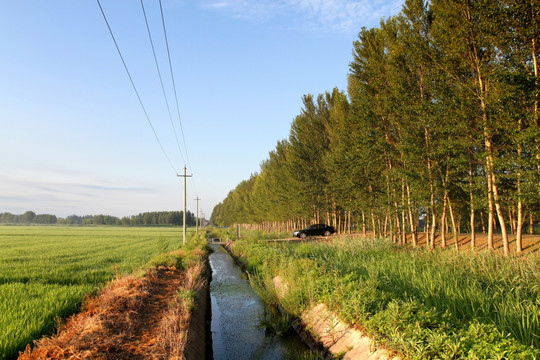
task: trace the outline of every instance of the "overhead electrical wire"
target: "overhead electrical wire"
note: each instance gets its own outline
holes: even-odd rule
[[[191,170],[191,165],[189,159],[183,128],[180,114],[179,105],[176,87],[175,83],[175,79],[172,65],[169,47],[168,39],[165,22],[164,17],[163,9],[161,0],[159,0],[160,9],[163,28],[164,35],[168,58],[169,67],[170,71],[173,88],[175,99],[178,118],[180,125],[181,132],[188,165]]]
[[[157,134],[151,121],[147,111],[144,105],[131,75],[125,61],[115,37],[110,26],[104,11],[100,2],[100,0],[96,0],[100,9],[108,29],[124,67],[125,70],[128,76],[134,91],[138,99],[140,105],[150,126],[155,137],[163,153],[174,172],[178,174],[178,172],[172,163],[163,146]]]
[[[148,19],[144,5],[143,0],[140,0],[142,10],[151,46],[156,67],[167,109],[175,137],[178,149],[183,161],[188,165],[192,173],[192,168],[189,157],[180,112],[177,90],[171,58],[170,50],[166,28],[163,8],[161,0],[159,1],[162,25],[166,48],[170,73],[174,95],[178,120],[180,127],[184,148],[185,158],[180,146],[178,137],[170,109],[168,98],[167,98],[164,84],[155,49],[154,43],[152,38]],[[157,134],[142,100],[129,70],[120,49],[102,6],[100,0],[96,0],[100,9],[108,29],[132,86],[147,120],[158,143],[171,168],[178,174],[178,172],[166,152]],[[198,193],[195,181],[191,178],[196,193]]]
[[[171,124],[178,148],[180,154],[184,163],[186,162],[183,155],[180,145],[176,130],[172,116],[163,81],[160,69],[155,50],[154,43],[152,38],[147,16],[144,5],[143,0],[140,0],[142,10],[144,17],[148,35],[150,42],[157,71],[159,78],[168,113]]]
[[[176,86],[174,74],[172,64],[169,45],[164,16],[163,8],[161,0],[159,1],[162,23],[163,30],[167,52],[170,72],[173,88],[176,106],[177,111],[178,119],[180,126],[187,162],[190,170],[193,174],[193,171],[188,154],[186,142],[184,134],[180,112],[178,99]],[[196,193],[198,193],[196,185],[195,180],[191,177]]]

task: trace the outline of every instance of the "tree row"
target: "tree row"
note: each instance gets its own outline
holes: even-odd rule
[[[317,96],[304,95],[302,110],[292,123],[289,138],[280,141],[261,165],[260,171],[241,183],[213,210],[212,221],[220,226],[241,223],[290,228],[314,222],[328,222],[343,231],[357,225],[375,235],[390,236],[397,242],[417,244],[419,230],[426,232],[427,244],[433,248],[438,235],[445,247],[449,231],[456,237],[463,231],[471,232],[471,245],[475,247],[477,231],[486,232],[489,247],[494,248],[494,233],[500,233],[504,253],[510,252],[510,238],[515,239],[515,249],[521,252],[523,231],[532,232],[540,211],[540,147],[538,53],[539,25],[537,0],[431,0],[407,0],[399,14],[381,22],[379,27],[361,30],[353,46],[353,58],[349,67],[347,92],[336,89]]]

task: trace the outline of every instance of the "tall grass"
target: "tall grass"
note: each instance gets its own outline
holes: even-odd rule
[[[459,253],[444,251],[414,251],[399,249],[386,240],[359,240],[345,239],[329,243],[271,244],[252,241],[239,241],[235,251],[242,255],[249,270],[271,289],[271,276],[280,275],[291,285],[291,291],[279,302],[296,316],[311,303],[324,302],[350,324],[360,326],[374,337],[410,358],[483,358],[532,359],[540,357],[540,263],[538,258],[504,258],[488,253]]]
[[[152,257],[168,247],[177,247],[181,242],[181,232],[176,228],[67,227],[25,226],[0,226],[0,360],[11,359],[30,342],[41,335],[52,332],[60,319],[73,313],[79,308],[85,295],[93,293],[105,283],[114,278],[129,273],[147,263]]]

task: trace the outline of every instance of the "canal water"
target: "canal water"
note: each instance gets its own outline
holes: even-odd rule
[[[263,360],[296,359],[308,351],[296,334],[283,337],[267,334],[265,330],[257,327],[267,311],[264,304],[251,287],[245,275],[221,246],[211,245],[215,251],[210,256],[210,265],[212,269],[212,280],[210,286],[212,319],[211,325],[213,352],[214,360],[236,360],[251,359]]]

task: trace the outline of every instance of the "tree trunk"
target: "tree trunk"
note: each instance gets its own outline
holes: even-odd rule
[[[431,249],[435,249],[435,240],[436,222],[436,216],[434,211],[432,211],[432,217],[431,226],[430,243],[430,247]]]
[[[350,234],[351,234],[351,226],[352,228],[351,222],[352,218],[350,209],[347,213],[348,217],[348,226],[347,233]]]
[[[399,210],[399,206],[396,200],[394,203],[395,214],[394,212],[395,221],[394,226],[395,230],[394,231],[396,239],[396,243],[403,245],[401,244],[403,244],[402,239],[403,241],[402,234],[402,225],[403,225],[400,220]]]
[[[476,245],[475,224],[475,211],[474,202],[473,181],[473,177],[472,164],[470,163],[469,183],[470,191],[470,216],[471,238],[471,249],[475,249]]]
[[[503,241],[503,250],[505,255],[508,255],[509,251],[509,245],[508,236],[498,194],[498,188],[494,169],[493,154],[493,146],[491,138],[486,136],[485,143],[487,154],[486,160],[488,181],[491,187],[491,195],[490,206],[491,207],[490,214],[491,220],[490,224],[493,228],[493,203],[495,207],[501,229],[501,233]],[[493,229],[491,232],[491,240],[490,245],[493,249]],[[485,119],[487,123],[487,114],[485,114]],[[487,128],[483,131],[487,134]],[[486,108],[484,104],[482,108]]]
[[[480,214],[482,226],[483,234],[486,234],[486,228],[484,219],[484,215],[482,211],[480,211]]]
[[[487,190],[488,198],[488,240],[488,248],[494,251],[494,241],[493,237],[494,237],[493,231],[494,219],[494,213],[493,192],[492,179],[491,172],[489,164],[489,160],[486,159],[487,177],[487,182],[488,192]]]
[[[401,232],[401,228],[399,215],[396,207],[395,221],[394,225],[395,229],[394,234],[395,232],[395,243],[402,245],[401,240],[402,242]]]
[[[447,199],[449,211],[451,219],[452,225],[453,230],[455,239],[455,246],[457,251],[459,251],[459,232],[456,223],[455,218],[452,207],[450,198],[447,195]]]
[[[515,227],[516,241],[516,252],[520,253],[523,249],[522,239],[523,217],[523,202],[522,197],[523,197],[521,184],[522,182],[522,169],[521,164],[522,150],[522,146],[520,141],[518,139],[518,163],[517,186],[517,193],[518,197],[517,210],[517,223]],[[521,117],[518,122],[520,132],[521,130]]]
[[[532,56],[534,69],[535,83],[535,88],[538,89],[540,85],[539,82],[539,75],[538,60],[537,56],[538,52],[537,45],[537,40],[534,36],[532,39]],[[537,91],[535,95],[534,105],[533,112],[534,123],[537,128],[540,126],[539,121],[539,92]],[[538,164],[538,171],[540,174],[540,139],[536,138],[536,156]],[[533,11],[532,17],[533,19],[533,23],[536,23],[536,14],[534,11],[535,8],[534,1],[532,0],[531,3]]]
[[[385,221],[385,236],[388,236],[387,230],[387,226],[388,226],[390,235],[392,242],[396,242],[395,234],[394,229],[392,217],[392,211],[391,206],[392,200],[390,178],[388,174],[386,175],[387,195],[386,193],[387,199],[387,207],[386,212],[387,210]],[[390,161],[389,160],[387,165],[391,171],[392,165]]]
[[[430,152],[430,137],[429,130],[426,126],[424,129],[427,155],[427,165],[429,181],[430,189],[430,209],[432,213],[431,231],[430,236],[428,243],[430,244],[430,248],[433,249],[435,248],[435,230],[436,226],[435,209],[435,194],[431,160],[429,152]]]
[[[418,244],[417,233],[417,229],[413,215],[411,204],[410,189],[409,185],[408,184],[406,188],[407,190],[407,201],[409,216],[409,218],[411,233],[414,248],[415,246],[416,248]]]
[[[362,211],[362,225],[363,235],[365,238],[366,234],[366,229],[365,214],[363,209]],[[374,226],[374,221],[373,224]]]
[[[486,171],[487,183],[488,205],[488,248],[494,250],[493,239],[494,234],[493,231],[495,207],[497,207],[497,202],[495,198],[495,194],[496,184],[494,175],[493,162],[492,137],[489,126],[488,111],[486,101],[488,90],[484,82],[480,56],[480,50],[475,42],[474,37],[472,37],[472,41],[469,45],[469,55],[473,63],[475,74],[475,78],[477,90],[476,96],[480,102],[482,113],[483,138],[486,155]],[[474,23],[470,10],[470,3],[467,3],[467,20],[470,24]]]
[[[521,199],[518,201],[517,218],[516,239],[516,250],[518,253],[522,252],[523,248],[522,234],[523,228],[523,205]]]
[[[339,234],[343,233],[342,228],[342,220],[341,211],[340,211],[336,213],[337,217],[337,226],[338,232]]]
[[[534,215],[532,209],[529,209],[529,231],[530,235],[534,235]]]
[[[430,213],[428,208],[426,211],[426,212],[424,229],[426,242],[426,246],[428,247],[430,246],[430,242],[429,239],[431,226],[430,221]]]
[[[498,192],[498,188],[496,182],[496,178],[494,173],[492,173],[493,198],[495,203],[495,207],[497,211],[497,215],[499,220],[503,242],[503,250],[505,255],[508,255],[509,251],[509,243],[507,231],[503,215],[501,206],[499,200]]]
[[[493,226],[494,214],[493,207],[495,207],[501,228],[501,232],[503,240],[504,253],[508,255],[508,238],[504,218],[499,200],[498,187],[495,174],[493,154],[493,143],[492,136],[490,132],[489,124],[488,111],[486,103],[486,98],[488,93],[488,89],[484,83],[483,74],[480,64],[479,53],[476,44],[473,43],[472,54],[474,58],[476,69],[476,79],[479,91],[478,96],[482,110],[483,128],[484,142],[486,154],[486,172],[488,183],[488,195],[489,215],[488,242],[493,250]]]
[[[444,249],[446,246],[446,217],[448,198],[448,194],[446,190],[445,190],[443,198],[443,206],[441,218],[441,224],[440,228],[441,238],[441,245]]]
[[[372,227],[372,232],[373,238],[376,238],[377,236],[377,232],[376,221],[373,208],[372,210],[371,208]]]
[[[402,235],[402,241],[403,245],[406,245],[407,241],[406,236],[406,222],[407,224],[406,217],[406,211],[405,190],[405,182],[403,178],[402,179],[402,194],[401,198],[402,204],[401,203],[402,208],[401,213],[402,231],[401,229]]]
[[[510,233],[511,235],[515,235],[516,225],[516,220],[514,217],[515,210],[513,208],[509,208],[508,211],[509,222],[510,228]]]

